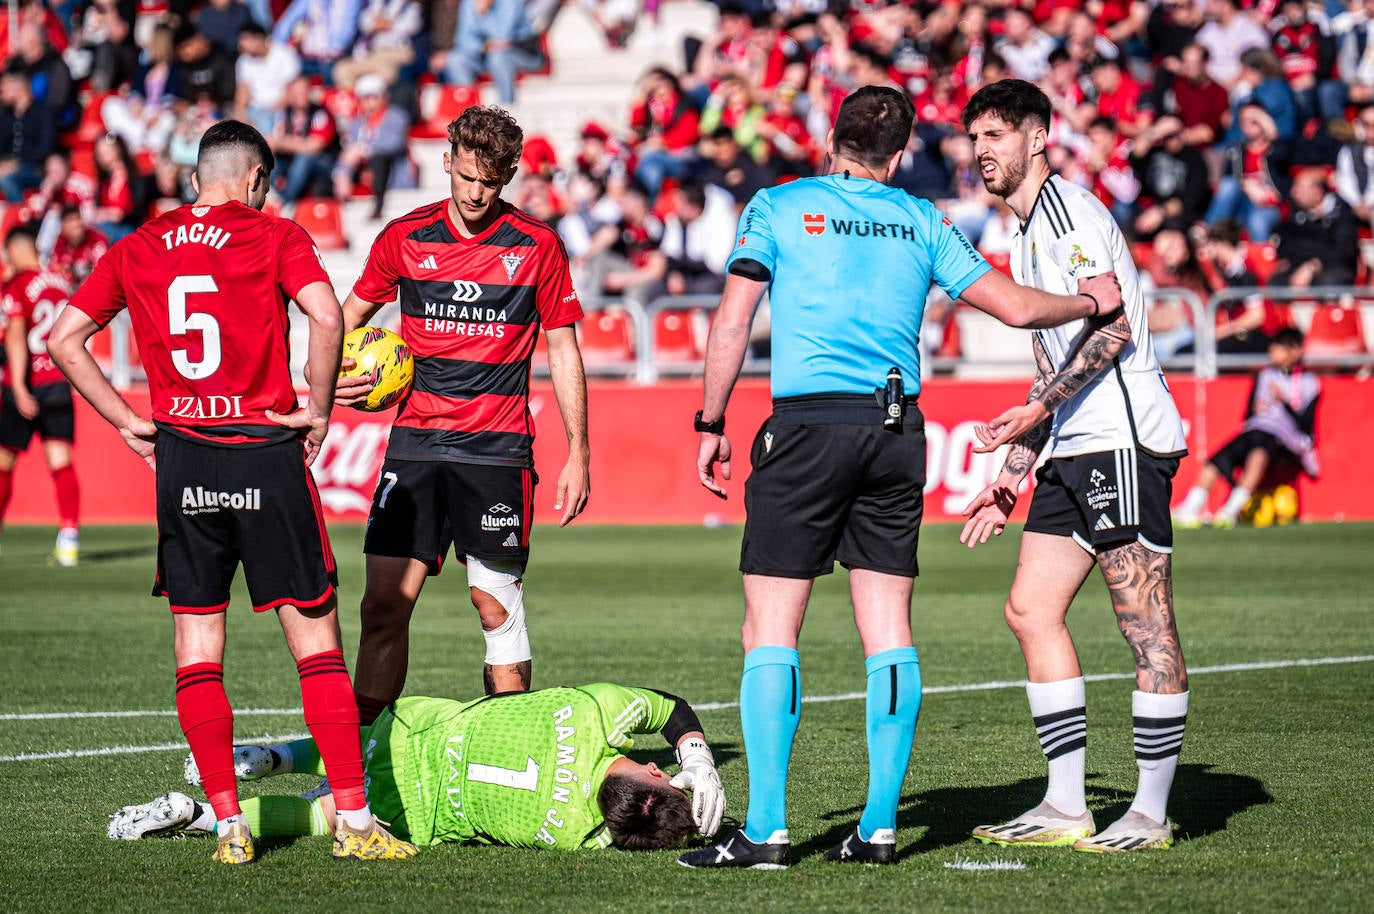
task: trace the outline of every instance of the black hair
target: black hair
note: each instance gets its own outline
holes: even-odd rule
[[[1295,327],[1287,327],[1277,331],[1271,339],[1270,345],[1274,345],[1292,348],[1301,348],[1304,341],[1304,336],[1301,330]]]
[[[36,248],[38,235],[37,225],[33,223],[21,223],[11,228],[5,235],[5,245],[8,246],[19,241],[26,241]]]
[[[1023,129],[1031,125],[1040,126],[1048,130],[1051,122],[1052,108],[1048,96],[1034,84],[1020,79],[1006,79],[983,86],[971,97],[963,112],[962,120],[965,130],[976,120],[986,114],[991,114],[1018,129]]]
[[[211,126],[203,135],[200,141],[197,162],[197,172],[207,156],[221,149],[236,147],[250,153],[267,173],[271,172],[275,163],[275,157],[268,143],[259,131],[254,127],[241,121],[226,119]]]
[[[873,168],[883,167],[893,155],[903,150],[909,140],[915,114],[913,102],[904,92],[890,87],[868,86],[856,90],[847,96],[841,104],[834,128],[834,147],[837,154]]]
[[[243,25],[238,32],[238,36],[250,35],[259,38],[267,38],[268,34],[266,30],[262,26],[255,22],[250,21]]]

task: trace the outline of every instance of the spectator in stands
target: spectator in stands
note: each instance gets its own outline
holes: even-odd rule
[[[139,174],[135,161],[125,140],[117,134],[106,133],[95,142],[94,155],[97,172],[97,187],[94,218],[96,226],[113,244],[136,229],[141,220],[142,210],[139,199]]]
[[[663,220],[663,232],[659,249],[665,260],[665,276],[648,295],[650,300],[663,295],[718,295],[724,288],[726,262],[734,246],[736,221],[733,197],[718,188],[707,188],[689,183],[678,188],[672,209]]]
[[[1267,48],[1253,48],[1242,53],[1240,63],[1242,86],[1251,87],[1249,92],[1240,87],[1233,92],[1231,127],[1224,136],[1224,142],[1233,143],[1239,138],[1238,115],[1240,105],[1249,102],[1262,105],[1274,121],[1279,138],[1290,141],[1299,135],[1298,110],[1295,96],[1284,74],[1282,65],[1275,54]]]
[[[506,106],[514,103],[516,77],[520,72],[538,69],[544,62],[536,36],[527,18],[522,0],[461,0],[454,49],[448,60],[445,74],[449,82],[462,85],[473,85],[482,73],[489,74],[496,88],[499,102]]]
[[[714,32],[704,41],[688,39],[685,47],[689,76],[684,82],[684,87],[698,107],[704,104],[711,91],[721,79],[731,75],[747,75],[750,50],[750,16],[744,6],[734,0],[728,0],[719,5],[718,21]]]
[[[738,144],[755,161],[766,160],[767,143],[759,134],[758,128],[767,113],[763,104],[757,99],[751,86],[742,77],[732,76],[722,80],[708,99],[700,115],[699,127],[702,134],[710,134],[718,127],[724,125],[732,130]]]
[[[684,97],[680,83],[671,72],[656,66],[641,79],[638,92],[631,105],[630,124],[637,137],[636,151],[638,162],[635,176],[655,197],[664,178],[680,176],[695,157],[695,146],[700,134],[698,113]]]
[[[1168,82],[1180,71],[1184,49],[1195,42],[1197,34],[1205,21],[1205,6],[1197,0],[1163,0],[1151,9],[1145,28],[1145,40],[1156,68],[1154,90],[1160,101],[1169,88]]]
[[[574,160],[576,171],[585,175],[598,182],[604,182],[613,168],[624,169],[628,158],[628,150],[618,139],[612,138],[606,129],[594,121],[588,121],[583,126],[579,135],[579,144]]]
[[[1049,68],[1048,57],[1057,45],[1054,39],[1036,27],[1029,11],[1012,5],[1006,10],[1003,20],[1003,35],[994,45],[995,51],[1006,61],[1010,76],[1033,82],[1040,81],[1047,73]]]
[[[1273,34],[1272,49],[1281,63],[1282,71],[1295,96],[1300,127],[1315,117],[1324,122],[1343,117],[1346,93],[1342,84],[1331,78],[1336,54],[1336,41],[1308,16],[1304,0],[1284,0],[1280,5],[1281,17],[1272,21]]]
[[[1264,28],[1239,8],[1239,0],[1207,0],[1207,21],[1197,33],[1197,42],[1209,51],[1209,75],[1230,92],[1242,79],[1240,64],[1241,53],[1249,49],[1270,47],[1270,38]]]
[[[347,88],[352,88],[358,78],[367,73],[376,73],[384,78],[388,85],[396,85],[403,69],[414,61],[416,43],[424,26],[423,11],[415,0],[366,0],[361,15],[358,34],[349,56],[341,59],[335,66],[333,76],[335,84]]]
[[[1332,29],[1338,42],[1337,69],[1347,93],[1349,104],[1368,105],[1374,102],[1374,43],[1370,40],[1374,35],[1374,0],[1364,0],[1360,3],[1351,2],[1349,10],[1333,18],[1331,22]]]
[[[1270,278],[1270,285],[1297,288],[1352,285],[1356,277],[1359,260],[1358,221],[1344,201],[1329,189],[1325,170],[1320,168],[1304,168],[1293,178],[1290,191],[1291,216],[1279,223],[1276,232],[1276,249],[1279,262],[1276,271]]]
[[[1217,351],[1224,354],[1260,353],[1265,351],[1272,333],[1280,328],[1283,322],[1277,308],[1260,294],[1251,294],[1242,299],[1228,299],[1217,312],[1214,332]],[[1212,291],[1217,292],[1233,288],[1253,288],[1260,286],[1260,280],[1248,265],[1245,247],[1242,243],[1238,224],[1227,218],[1213,223],[1206,231],[1203,253],[1213,266]],[[1183,346],[1180,351],[1191,351],[1191,347]]]
[[[1169,78],[1163,82],[1168,86],[1158,107],[1158,113],[1178,117],[1183,125],[1182,137],[1185,144],[1202,150],[1212,146],[1224,135],[1230,107],[1228,92],[1207,73],[1209,51],[1200,44],[1192,43],[1183,47],[1177,60],[1177,72],[1171,74],[1166,70],[1160,69]]]
[[[1338,153],[1336,165],[1336,191],[1361,223],[1367,226],[1374,220],[1374,138],[1374,105],[1360,110],[1356,123],[1356,131],[1359,141],[1343,145]]]
[[[60,54],[51,46],[42,25],[26,23],[19,26],[15,34],[17,52],[12,65],[21,70],[28,78],[36,101],[51,111],[60,130],[74,126],[77,112],[75,87],[70,70]]]
[[[254,17],[248,6],[239,0],[208,0],[207,4],[196,14],[193,20],[196,29],[207,37],[211,43],[232,55],[238,53],[240,46],[240,34],[245,27],[254,22]]]
[[[656,285],[664,279],[667,271],[667,259],[659,248],[663,232],[663,223],[650,211],[648,193],[641,183],[631,181],[620,199],[621,217],[619,223],[602,227],[593,237],[591,255],[601,260],[599,294],[620,297],[643,305],[647,303]]]
[[[1231,494],[1210,522],[1216,527],[1233,527],[1254,492],[1259,489],[1271,467],[1282,469],[1294,475],[1300,470],[1315,479],[1321,472],[1314,440],[1316,408],[1322,392],[1319,378],[1302,370],[1303,337],[1300,331],[1290,327],[1278,333],[1268,347],[1269,363],[1255,377],[1241,432],[1210,457],[1189,492],[1174,514],[1174,522],[1181,527],[1200,527],[1211,490],[1220,479],[1232,486]]]
[[[220,108],[225,108],[234,101],[236,93],[234,60],[229,53],[215,46],[203,35],[190,26],[185,26],[178,35],[177,58],[184,70],[187,95],[190,100],[207,99]]]
[[[188,93],[184,69],[176,58],[176,30],[167,23],[155,27],[145,58],[140,63],[132,81],[131,91],[142,99],[146,109],[150,107],[159,113],[174,98],[186,98]],[[139,120],[150,120],[139,114]]]
[[[1138,136],[1132,147],[1130,161],[1141,186],[1133,228],[1136,237],[1147,240],[1164,227],[1186,230],[1202,217],[1210,198],[1207,163],[1197,148],[1184,144],[1182,121],[1171,115],[1158,120]]]
[[[408,173],[407,145],[410,121],[405,111],[391,102],[385,80],[376,74],[366,74],[357,81],[355,88],[360,111],[350,127],[334,170],[335,194],[342,201],[352,195],[354,186],[363,167],[369,170],[373,199],[372,220],[381,219],[385,194],[394,177]]]
[[[1067,173],[1072,179],[1089,188],[1112,213],[1120,226],[1129,227],[1134,219],[1136,201],[1140,192],[1140,184],[1131,165],[1129,154],[1131,145],[1118,131],[1116,122],[1109,118],[1099,116],[1090,123],[1088,130],[1088,145],[1080,151],[1074,170]]]
[[[707,161],[696,177],[701,184],[719,187],[729,192],[741,208],[759,190],[772,184],[773,177],[768,168],[760,165],[747,155],[739,144],[732,129],[721,124],[711,135],[705,145],[707,152]]]
[[[109,241],[99,230],[89,227],[79,207],[67,206],[60,213],[60,230],[48,262],[51,269],[62,274],[73,291],[84,282],[109,247]]]
[[[757,125],[757,132],[766,145],[764,160],[773,163],[782,174],[805,176],[813,174],[820,160],[820,148],[807,129],[805,121],[797,109],[798,101],[804,98],[794,86],[785,83],[776,86],[765,116]]]
[[[22,202],[25,192],[37,188],[42,182],[45,159],[57,146],[57,125],[52,111],[37,103],[28,78],[22,69],[9,67],[0,76],[0,189],[6,201],[13,203]]]
[[[295,50],[288,45],[271,40],[266,30],[251,21],[241,30],[238,41],[239,56],[235,65],[236,90],[235,101],[235,115],[237,119],[252,124],[265,136],[272,131],[284,102],[285,87],[301,72],[301,61]]]
[[[59,148],[50,153],[44,163],[44,176],[40,185],[29,199],[28,204],[30,211],[53,230],[40,232],[40,239],[56,235],[55,227],[62,212],[68,207],[76,207],[88,221],[93,218],[96,183],[90,176],[72,170],[69,150]],[[40,247],[46,250],[46,245]]]
[[[88,73],[92,90],[98,93],[109,92],[132,76],[138,64],[139,50],[133,39],[131,9],[127,20],[121,8],[121,0],[92,0],[81,19],[73,39],[79,50],[77,59],[81,61],[81,68]]]
[[[1083,72],[1090,73],[1099,62],[1109,59],[1115,60],[1119,57],[1120,51],[1115,44],[1098,30],[1095,20],[1084,10],[1078,9],[1068,13],[1064,44],[1065,50],[1078,65]]]
[[[1154,235],[1149,257],[1139,264],[1143,276],[1155,290],[1183,288],[1192,292],[1204,303],[1211,292],[1206,276],[1184,232],[1176,228],[1166,226]],[[1161,360],[1169,359],[1181,350],[1192,346],[1195,339],[1192,310],[1177,297],[1156,294],[1148,297],[1147,324],[1157,357]]]
[[[1222,219],[1238,220],[1253,241],[1268,241],[1279,218],[1279,204],[1284,197],[1288,184],[1289,155],[1286,144],[1279,140],[1277,127],[1267,110],[1257,102],[1247,102],[1239,107],[1238,118],[1242,141],[1228,149],[1227,162],[1205,217],[1206,223],[1213,224]]]
[[[640,0],[581,0],[581,5],[587,10],[599,27],[609,47],[618,49],[626,47],[635,29],[636,22],[640,13]]]
[[[1098,116],[1114,121],[1117,131],[1126,139],[1133,139],[1148,127],[1152,119],[1148,97],[1142,93],[1142,87],[1124,70],[1116,59],[1102,58],[1093,65],[1090,74]]]
[[[301,58],[301,71],[308,76],[318,76],[327,81],[331,76],[334,66],[352,48],[356,37],[363,0],[293,0],[272,29],[272,37],[277,43],[294,45]]]
[[[138,199],[153,201],[150,205],[156,214],[194,201],[198,194],[191,180],[194,170],[191,165],[183,165],[167,153],[158,156],[154,163],[152,172],[143,178],[143,189]]]
[[[339,136],[334,117],[311,99],[309,77],[298,76],[287,84],[284,99],[284,106],[267,138],[276,156],[276,173],[273,179],[281,182],[281,201],[285,207],[293,208],[301,197],[325,193],[340,150]]]

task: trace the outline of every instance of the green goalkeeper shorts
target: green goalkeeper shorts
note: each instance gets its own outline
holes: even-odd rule
[[[397,781],[407,747],[409,732],[404,723],[398,721],[388,707],[370,727],[364,728],[361,734],[367,799],[372,812],[381,820],[389,824],[389,830],[396,836],[409,839],[409,834],[403,800]]]

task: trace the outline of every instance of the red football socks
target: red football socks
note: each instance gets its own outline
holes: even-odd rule
[[[73,529],[79,527],[79,486],[74,466],[68,465],[51,471],[55,489],[60,525],[62,529]]]
[[[179,721],[200,772],[202,786],[217,818],[223,820],[240,812],[233,762],[233,713],[223,685],[223,668],[221,664],[205,662],[187,665],[176,670],[176,702]]]
[[[304,719],[322,758],[337,808],[342,811],[363,809],[367,805],[359,731],[359,713],[341,649],[318,653],[301,659],[297,664],[300,679]]]

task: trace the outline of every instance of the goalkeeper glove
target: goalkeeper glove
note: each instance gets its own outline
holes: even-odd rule
[[[693,819],[700,833],[705,836],[712,836],[720,827],[726,804],[723,786],[714,765],[712,753],[704,740],[697,737],[691,737],[678,744],[675,751],[681,770],[670,782],[671,786],[691,791]]]

